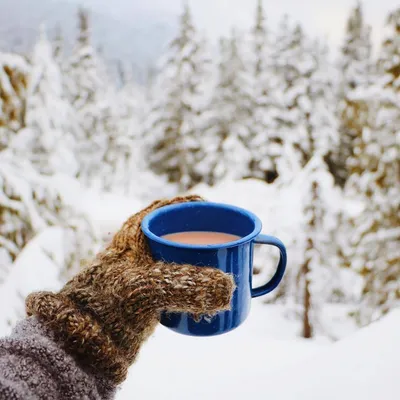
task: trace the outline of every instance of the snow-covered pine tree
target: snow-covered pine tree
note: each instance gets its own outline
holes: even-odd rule
[[[289,140],[289,133],[293,125],[287,112],[287,100],[285,95],[288,85],[289,70],[291,69],[289,62],[290,58],[289,50],[291,47],[293,27],[288,15],[286,13],[279,23],[271,45],[271,52],[272,72],[277,79],[279,99],[281,107],[277,120],[276,135],[281,139],[281,148],[282,152],[281,157],[276,159],[277,165],[277,171],[281,181],[284,182],[292,179],[293,170],[298,170],[298,164],[295,152]]]
[[[249,166],[249,176],[260,178],[268,182],[273,182],[277,176],[277,159],[282,153],[282,140],[279,136],[278,123],[278,117],[282,108],[281,100],[279,95],[279,79],[272,67],[271,33],[266,28],[263,0],[258,0],[256,12],[256,19],[255,24],[250,34],[250,43],[252,52],[253,82],[254,86],[252,94],[254,103],[253,110],[253,129],[248,144],[251,151],[251,158]]]
[[[324,255],[320,253],[317,248],[317,242],[321,241],[322,223],[323,216],[319,201],[319,185],[317,181],[313,179],[311,183],[311,189],[309,193],[310,197],[306,203],[304,213],[306,220],[305,228],[306,244],[304,251],[304,259],[298,274],[297,279],[298,288],[302,294],[302,316],[302,336],[306,338],[311,338],[314,334],[314,322],[311,314],[316,311],[314,301],[311,292],[311,288],[312,280],[311,275],[314,270],[321,267],[321,263],[323,259]]]
[[[310,76],[315,67],[315,63],[306,47],[306,39],[304,34],[302,28],[298,25],[293,28],[288,24],[288,20],[285,17],[280,26],[281,31],[278,34],[278,38],[283,38],[276,48],[277,55],[274,58],[274,69],[279,72],[282,84],[283,101],[284,107],[279,118],[279,126],[280,136],[284,142],[284,159],[280,163],[279,175],[285,180],[289,179],[293,172],[304,166],[309,159],[309,155],[307,131],[305,125],[306,113],[310,107],[310,104],[306,94],[308,82]],[[287,166],[284,171],[283,165]]]
[[[61,71],[54,59],[51,46],[42,27],[39,39],[34,48],[31,60],[32,65],[28,79],[28,84],[26,97],[25,128],[19,131],[11,144],[15,153],[30,160],[40,173],[47,174],[53,174],[57,172],[61,172],[73,175],[77,167],[74,155],[73,126],[74,119],[72,110],[64,96]]]
[[[301,228],[301,238],[296,238],[295,246],[297,254],[293,270],[290,274],[290,281],[287,295],[294,296],[294,302],[299,312],[302,323],[302,336],[306,338],[313,337],[317,328],[321,331],[325,329],[321,323],[321,311],[326,303],[339,288],[339,272],[334,255],[335,248],[331,245],[334,232],[337,228],[337,210],[331,205],[332,199],[336,197],[333,178],[329,172],[322,153],[316,153],[306,165],[300,176],[304,183],[303,197],[299,199],[303,205],[303,222]]]
[[[300,227],[301,235],[295,238],[292,249],[296,262],[287,274],[284,293],[288,306],[295,309],[302,322],[302,335],[308,338],[314,336],[316,328],[320,329],[320,313],[324,304],[332,294],[338,281],[333,276],[338,273],[333,260],[334,249],[331,245],[331,236],[336,226],[329,200],[334,189],[333,179],[327,168],[324,157],[335,142],[336,138],[335,98],[332,79],[332,67],[329,62],[327,46],[318,42],[309,40],[304,34],[300,26],[291,28],[287,18],[283,18],[278,34],[277,52],[274,56],[275,69],[281,74],[285,109],[280,116],[279,126],[284,144],[284,153],[278,163],[281,184],[290,181],[302,188],[299,200],[302,204],[304,217]]]
[[[362,213],[353,222],[353,229],[349,248],[344,249],[352,268],[360,273],[364,281],[360,306],[355,313],[358,321],[362,326],[375,320],[400,304],[400,182],[400,70],[400,9],[396,9],[388,18],[389,33],[382,46],[377,67],[377,76],[372,87],[366,91],[358,90],[357,99],[362,99],[368,106],[369,111],[368,126],[364,127],[361,138],[357,142],[351,164],[352,172],[346,185],[348,195],[361,199],[365,207]]]
[[[151,107],[149,106],[154,103],[154,99],[153,96],[155,93],[155,89],[154,87],[157,75],[157,73],[156,68],[152,65],[148,66],[147,67],[145,73],[144,87],[145,91],[145,97],[147,105],[147,107]]]
[[[151,136],[146,138],[144,130],[146,119],[154,103],[151,96],[157,92],[153,87],[153,80],[156,76],[154,70],[150,68],[145,85],[140,85],[137,81],[137,73],[132,65],[121,64],[119,66],[119,74],[121,86],[117,94],[117,116],[118,120],[117,129],[119,139],[114,143],[118,143],[120,148],[111,146],[109,154],[112,160],[115,155],[113,166],[114,174],[105,177],[105,183],[109,182],[109,187],[113,186],[113,191],[121,191],[126,195],[132,195],[144,203],[153,201],[156,197],[173,197],[177,191],[177,187],[168,183],[166,175],[157,175],[149,168],[148,157],[149,140],[154,145]]]
[[[248,167],[251,159],[250,150],[248,146],[254,128],[252,122],[253,104],[253,88],[251,71],[242,58],[242,42],[234,30],[230,39],[220,39],[220,55],[217,80],[212,99],[207,112],[207,127],[202,138],[205,157],[202,164],[203,180],[213,185],[224,178],[238,179],[248,175]]]
[[[292,179],[293,175],[311,159],[315,150],[321,152],[327,150],[335,142],[336,126],[334,111],[334,96],[332,78],[332,69],[329,63],[327,47],[315,41],[310,41],[304,34],[302,28],[298,25],[291,29],[286,18],[282,22],[278,38],[282,38],[277,49],[278,53],[274,58],[275,69],[280,72],[281,78],[283,83],[284,109],[279,117],[279,128],[284,145],[284,154],[278,162],[279,173],[284,181]],[[311,137],[317,143],[313,148]]]
[[[69,277],[79,269],[81,260],[86,259],[92,254],[94,245],[94,237],[92,229],[84,217],[79,215],[70,208],[65,205],[61,196],[48,177],[40,176],[27,159],[17,157],[9,148],[0,152],[0,222],[0,279],[0,283],[5,279],[11,267],[13,262],[24,247],[34,236],[48,227],[56,225],[65,229],[65,243],[61,243],[66,255],[66,263],[60,267],[60,276]]]
[[[28,82],[28,76],[30,72],[30,66],[26,60],[21,55],[0,52],[0,151],[8,147],[11,139],[19,130],[25,126],[26,93]]]
[[[266,59],[269,50],[268,47],[268,36],[269,32],[267,32],[266,23],[265,10],[264,12],[263,0],[258,0],[257,3],[256,13],[255,24],[251,31],[251,38],[253,43],[254,61],[254,74],[256,77],[260,77],[262,73],[266,70],[269,64]]]
[[[334,80],[333,78],[335,71],[329,60],[329,51],[327,44],[315,40],[311,42],[310,51],[314,65],[308,80],[306,95],[309,100],[309,109],[306,105],[307,101],[299,103],[304,113],[306,121],[307,139],[310,158],[316,153],[326,155],[332,147],[338,143],[337,127],[338,123],[335,113],[335,101]]]
[[[304,196],[301,200],[304,208],[304,220],[302,230],[303,234],[300,243],[299,267],[296,273],[295,301],[301,304],[302,336],[311,338],[315,332],[316,327],[320,327],[320,321],[321,309],[337,288],[339,271],[336,267],[333,255],[335,250],[332,246],[331,240],[333,233],[337,226],[332,205],[329,202],[333,193],[334,181],[324,161],[324,157],[335,142],[336,126],[334,103],[334,95],[331,78],[332,73],[327,56],[327,48],[314,41],[309,51],[312,56],[313,63],[306,72],[303,91],[299,93],[297,105],[300,111],[299,115],[303,118],[301,128],[305,130],[305,138],[303,142],[307,163],[300,179],[304,180]]]
[[[328,156],[328,161],[336,182],[343,187],[350,173],[347,163],[352,156],[357,138],[361,137],[363,129],[367,122],[369,112],[366,103],[359,99],[354,98],[353,94],[360,90],[368,88],[371,82],[372,65],[371,58],[371,48],[370,27],[365,23],[363,13],[361,1],[356,6],[351,12],[350,16],[347,22],[346,35],[341,51],[340,62],[340,78],[338,106],[337,113],[340,121],[339,128],[339,144]]]
[[[121,76],[123,77],[121,88],[118,92],[118,107],[120,110],[120,117],[123,121],[122,125],[124,125],[123,130],[132,136],[139,137],[142,132],[142,127],[145,116],[149,111],[149,104],[147,104],[148,99],[146,97],[146,88],[137,82],[135,78],[133,66],[122,65],[121,68],[123,72]]]
[[[53,40],[52,39],[53,56],[58,65],[60,65],[63,63],[64,51],[64,40],[61,27],[58,23],[55,28]]]
[[[126,194],[135,186],[137,170],[144,167],[143,162],[143,146],[141,145],[142,139],[143,120],[147,107],[144,90],[134,79],[132,66],[128,67],[124,65],[120,65],[120,69],[122,85],[116,95],[116,102],[114,108],[114,112],[117,122],[114,129],[108,134],[108,142],[104,159],[105,159],[107,171],[104,171],[104,188],[107,190],[120,191]]]
[[[295,178],[295,185],[301,187],[301,193],[298,200],[302,205],[302,221],[299,227],[300,235],[294,238],[292,246],[292,253],[294,262],[287,274],[285,295],[289,308],[295,309],[302,322],[302,336],[306,338],[314,337],[316,329],[323,332],[326,328],[321,324],[321,312],[324,306],[340,289],[340,273],[335,255],[336,249],[332,241],[338,226],[338,216],[340,211],[338,204],[339,193],[334,184],[334,180],[324,160],[327,149],[319,141],[319,130],[308,130],[310,151],[313,156]]]
[[[76,152],[79,168],[77,176],[85,185],[103,186],[101,173],[104,168],[104,156],[110,131],[114,126],[112,105],[114,101],[114,91],[107,77],[105,65],[101,61],[91,43],[89,15],[86,10],[80,9],[78,13],[79,25],[79,31],[77,41],[66,68],[66,87],[69,100],[75,111],[80,130],[76,135]]]
[[[188,189],[200,180],[196,168],[197,160],[202,158],[198,153],[200,149],[199,140],[202,133],[202,127],[198,125],[203,122],[205,87],[208,83],[207,77],[209,62],[209,58],[204,41],[200,39],[194,26],[188,4],[186,4],[180,20],[180,27],[177,37],[170,43],[168,51],[164,58],[160,72],[153,86],[155,90],[152,96],[154,101],[147,119],[145,129],[146,140],[149,144],[148,156],[150,168],[159,175],[166,175],[169,182],[178,183],[181,191]]]

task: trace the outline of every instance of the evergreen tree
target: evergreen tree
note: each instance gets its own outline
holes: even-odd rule
[[[274,60],[275,66],[275,70],[280,71],[282,86],[284,108],[280,116],[279,126],[280,134],[284,141],[284,148],[285,158],[281,164],[279,174],[285,179],[295,171],[304,166],[309,158],[309,153],[307,139],[307,132],[305,124],[310,107],[309,99],[307,97],[307,86],[311,75],[315,67],[315,63],[306,47],[306,39],[300,26],[296,26],[292,29],[288,24],[287,19],[284,19],[280,27],[281,31],[278,34],[278,38],[283,38],[276,49],[277,55]],[[286,164],[288,168],[283,171],[282,164]]]
[[[180,190],[185,190],[199,181],[195,168],[199,147],[199,137],[202,133],[198,125],[202,122],[206,79],[208,64],[208,57],[205,47],[205,43],[199,39],[193,23],[189,8],[186,4],[180,20],[180,27],[178,35],[170,44],[159,75],[154,86],[156,91],[153,95],[154,100],[145,126],[146,139],[149,143],[149,163],[152,170],[158,174],[166,174],[169,182],[178,183]]]
[[[279,127],[284,145],[283,154],[277,163],[281,182],[293,181],[297,185],[301,182],[302,192],[301,199],[303,220],[299,230],[303,233],[294,239],[292,252],[296,261],[287,275],[284,296],[289,306],[296,309],[302,322],[302,336],[308,338],[313,336],[321,323],[320,318],[322,307],[331,296],[337,284],[338,270],[334,267],[333,250],[330,242],[336,226],[329,198],[334,189],[333,180],[328,170],[324,158],[336,139],[335,97],[332,79],[332,68],[329,62],[327,47],[316,41],[310,41],[304,34],[300,26],[291,27],[288,20],[284,17],[278,33],[277,52],[274,56],[274,64],[276,71],[281,77],[283,85],[283,93],[284,109],[279,118]]]
[[[279,136],[278,124],[277,121],[282,108],[278,94],[279,92],[279,79],[272,67],[272,57],[271,44],[269,38],[270,34],[267,30],[265,20],[263,4],[263,0],[258,0],[256,12],[256,21],[251,33],[253,72],[253,82],[254,86],[252,94],[254,103],[253,110],[253,120],[252,124],[254,128],[247,146],[251,149],[251,159],[249,167],[249,175],[263,179],[269,182],[273,182],[277,176],[277,160],[282,152],[281,146],[283,141]]]
[[[73,113],[64,96],[61,72],[53,57],[51,46],[42,27],[39,39],[34,48],[31,61],[32,65],[31,71],[29,76],[26,105],[25,129],[21,130],[13,142],[13,150],[31,160],[40,173],[51,174],[58,172],[73,174],[76,169],[76,162],[73,152]],[[30,154],[25,154],[28,147]]]
[[[0,154],[0,218],[2,222],[0,226],[0,283],[5,278],[13,262],[24,247],[33,237],[47,227],[56,225],[65,229],[66,239],[64,245],[69,261],[60,268],[60,275],[71,277],[80,267],[81,260],[88,257],[92,254],[94,239],[93,231],[84,217],[78,214],[65,205],[60,194],[49,179],[38,174],[27,159],[18,157],[9,150],[3,150]]]
[[[118,122],[108,135],[108,140],[105,153],[104,189],[109,190],[119,190],[126,194],[130,193],[130,188],[135,186],[137,170],[144,167],[141,162],[143,155],[143,146],[141,145],[144,114],[147,109],[146,101],[143,89],[134,80],[132,68],[128,68],[121,66],[121,70],[123,79],[123,85],[116,95],[116,100],[114,114]]]
[[[334,82],[332,78],[334,74],[334,70],[329,61],[329,51],[327,45],[318,41],[312,41],[311,46],[312,58],[314,65],[311,71],[307,85],[306,95],[309,101],[309,107],[305,106],[307,102],[300,103],[304,113],[306,121],[308,156],[309,158],[318,153],[326,155],[333,146],[338,143],[337,128],[338,123],[335,114],[335,99]]]
[[[333,110],[334,100],[333,84],[331,80],[332,71],[328,59],[327,48],[316,42],[311,42],[304,34],[300,26],[291,29],[285,18],[281,26],[281,33],[277,36],[282,38],[278,49],[279,53],[274,60],[276,70],[280,71],[283,87],[283,93],[284,109],[279,118],[279,128],[284,145],[284,155],[278,163],[279,171],[283,180],[289,180],[309,161],[316,151],[325,153],[335,141],[336,124]]]
[[[360,273],[364,281],[361,304],[356,314],[359,323],[364,325],[378,318],[400,304],[400,227],[400,153],[399,149],[400,123],[400,9],[389,15],[388,24],[391,32],[383,44],[377,67],[378,73],[373,86],[368,91],[358,92],[358,98],[362,99],[368,106],[369,113],[368,126],[364,127],[362,135],[358,141],[351,161],[352,173],[346,185],[346,191],[349,196],[355,196],[363,201],[365,207],[361,215],[353,221],[353,229],[349,248],[344,249],[351,266]]]
[[[334,194],[334,182],[323,159],[323,154],[319,153],[310,160],[304,169],[302,178],[304,182],[304,195],[300,200],[303,205],[303,222],[301,227],[302,237],[296,239],[296,250],[298,254],[293,270],[290,274],[293,280],[288,295],[294,295],[294,302],[299,305],[299,311],[302,323],[302,336],[306,338],[313,337],[317,328],[321,328],[321,313],[324,305],[338,291],[340,282],[338,281],[339,271],[334,258],[334,248],[331,241],[337,226],[336,211],[331,207],[330,199]]]
[[[25,126],[26,93],[28,82],[28,76],[30,72],[30,66],[26,60],[21,56],[14,54],[0,53],[0,151],[8,147],[12,138],[19,130]]]
[[[153,103],[154,101],[153,97],[153,93],[155,92],[154,88],[155,80],[157,73],[156,68],[153,66],[149,66],[146,68],[145,77],[145,85],[144,83],[145,91],[145,95],[146,101],[149,105]]]
[[[400,66],[400,62],[399,58],[400,54],[400,7],[389,15],[387,23],[390,29],[390,33],[383,43],[381,53],[378,64],[378,71],[383,72],[384,73],[383,86],[390,91],[398,94],[399,88]],[[392,104],[393,109],[396,104]]]
[[[252,35],[254,50],[254,73],[257,78],[268,68],[268,65],[265,58],[268,51],[266,20],[263,4],[263,0],[257,0],[256,19],[255,24],[252,30]]]
[[[206,156],[203,161],[202,166],[204,180],[212,185],[225,178],[236,179],[241,178],[247,174],[250,160],[250,150],[248,146],[253,128],[252,123],[253,102],[251,73],[242,59],[241,47],[242,43],[234,31],[230,40],[220,39],[220,57],[217,82],[207,115],[208,119],[208,126],[202,139],[202,144]]]
[[[134,76],[133,66],[120,66],[121,70],[121,77],[123,77],[122,85],[118,93],[118,105],[120,117],[124,126],[123,130],[134,136],[139,137],[141,133],[142,125],[144,121],[145,115],[149,112],[146,95],[146,88],[139,84],[137,82]]]
[[[351,13],[347,23],[346,35],[341,54],[340,68],[341,76],[341,83],[339,87],[339,100],[337,113],[340,121],[339,128],[339,145],[328,157],[330,168],[338,184],[343,187],[349,175],[349,169],[348,160],[352,157],[356,141],[361,137],[364,126],[366,126],[369,112],[366,103],[359,98],[355,98],[354,95],[357,91],[367,88],[370,84],[371,80],[371,50],[370,27],[365,24],[363,14],[362,6],[359,2]]]
[[[113,112],[111,105],[114,99],[114,92],[108,79],[105,67],[92,46],[90,32],[89,15],[83,8],[78,11],[79,27],[79,32],[76,44],[66,69],[67,78],[66,85],[69,100],[76,112],[76,116],[80,129],[76,134],[76,153],[79,166],[78,177],[85,185],[103,186],[99,173],[104,167],[104,156],[110,129],[114,129]]]
[[[338,269],[336,268],[334,254],[335,249],[332,245],[332,239],[337,226],[336,212],[330,203],[330,198],[333,197],[334,185],[333,179],[327,168],[324,158],[334,138],[335,130],[333,114],[334,110],[328,108],[333,104],[330,96],[332,92],[326,77],[329,72],[324,64],[319,64],[326,60],[324,51],[318,50],[318,43],[314,43],[314,48],[317,52],[315,69],[310,74],[303,100],[298,103],[305,116],[304,126],[306,137],[306,145],[308,161],[299,177],[303,183],[304,196],[300,199],[303,206],[303,224],[301,228],[302,236],[295,239],[298,256],[296,255],[297,265],[289,275],[295,278],[292,288],[286,295],[295,294],[294,304],[301,304],[300,311],[302,323],[302,335],[306,338],[313,337],[316,327],[320,326],[320,318],[322,307],[338,288]],[[308,101],[310,108],[305,108]]]
[[[64,49],[64,41],[62,33],[61,26],[58,24],[55,29],[52,48],[53,48],[53,56],[55,61],[60,65],[63,63]]]

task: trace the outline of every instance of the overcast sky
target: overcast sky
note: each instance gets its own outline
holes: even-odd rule
[[[283,14],[287,13],[295,21],[299,21],[310,34],[327,37],[330,42],[337,48],[342,41],[346,20],[349,14],[349,10],[356,4],[356,0],[264,0],[265,9],[268,21],[271,27],[275,27]],[[189,0],[197,26],[211,38],[215,38],[221,35],[228,34],[233,26],[245,29],[253,24],[256,0]],[[137,18],[138,14],[153,21],[168,22],[172,25],[181,11],[183,0],[84,0],[82,1],[101,11],[105,11],[113,16],[127,20]],[[384,23],[388,12],[399,6],[399,0],[363,0],[365,16],[368,23],[372,25],[375,44],[380,41],[382,37]],[[73,0],[77,2],[82,0]]]

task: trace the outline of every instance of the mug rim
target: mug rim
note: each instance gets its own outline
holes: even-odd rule
[[[215,202],[201,201],[197,201],[195,202],[188,202],[169,205],[158,208],[145,216],[141,224],[141,228],[146,237],[156,242],[167,246],[186,249],[201,250],[211,250],[235,247],[250,241],[260,234],[262,227],[261,220],[254,214],[246,209],[228,204]],[[175,242],[159,237],[150,230],[149,225],[152,219],[169,211],[181,208],[196,207],[203,207],[205,206],[212,206],[216,208],[229,209],[246,217],[252,220],[254,227],[253,231],[247,235],[235,241],[218,244],[201,245],[180,243]]]

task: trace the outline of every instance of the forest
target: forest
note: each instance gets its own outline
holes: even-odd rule
[[[115,62],[112,66],[92,44],[90,11],[77,9],[77,33],[72,52],[65,52],[62,30],[50,36],[43,24],[34,47],[29,54],[0,53],[0,297],[12,301],[15,316],[1,315],[2,323],[8,326],[22,315],[24,290],[19,288],[23,275],[16,279],[13,270],[24,271],[19,260],[26,248],[43,247],[43,241],[60,240],[50,246],[59,253],[47,253],[53,282],[63,284],[109,239],[109,231],[103,230],[77,205],[85,192],[91,192],[94,203],[105,194],[113,194],[115,203],[108,202],[104,211],[131,202],[131,214],[151,200],[187,192],[197,192],[228,197],[231,202],[257,209],[267,232],[282,238],[288,248],[289,262],[284,282],[267,303],[280,304],[286,317],[296,320],[299,335],[309,339],[320,333],[336,339],[336,333],[325,316],[332,304],[342,308],[345,316],[360,326],[367,325],[400,305],[400,7],[387,15],[385,39],[375,52],[372,47],[371,28],[364,19],[362,3],[356,4],[348,17],[343,44],[334,55],[325,40],[308,36],[301,25],[284,15],[275,31],[271,30],[262,1],[258,1],[253,24],[247,32],[236,30],[213,46],[196,28],[188,4],[183,8],[176,37],[171,42],[157,65],[149,70],[144,84],[137,82],[132,65]],[[268,275],[277,260],[275,255],[260,251],[257,256],[255,273],[261,277]],[[255,200],[259,193],[266,193],[268,197]]]

